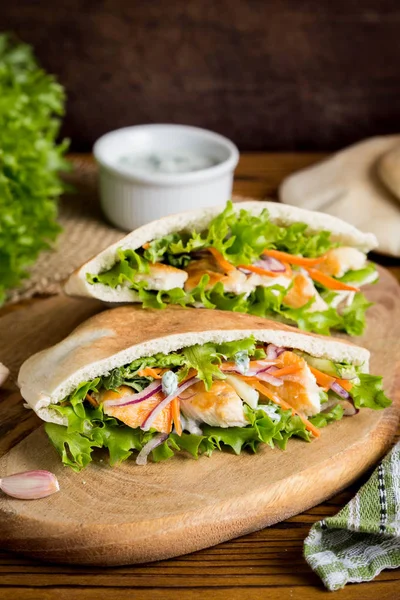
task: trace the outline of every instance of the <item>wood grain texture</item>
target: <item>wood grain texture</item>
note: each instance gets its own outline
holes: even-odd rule
[[[334,424],[323,430],[320,439],[311,444],[293,439],[284,453],[264,446],[254,455],[246,453],[238,457],[227,452],[215,453],[212,458],[202,457],[197,461],[181,454],[162,464],[150,463],[141,469],[131,460],[114,469],[108,468],[103,458],[99,458],[78,475],[62,466],[42,427],[27,437],[7,453],[0,462],[0,472],[6,474],[42,468],[56,473],[62,492],[39,502],[22,501],[4,497],[0,498],[0,545],[36,558],[65,563],[101,565],[117,565],[158,560],[195,551],[267,526],[307,509],[344,488],[374,463],[388,447],[397,427],[400,410],[400,371],[389,357],[400,353],[400,333],[398,323],[400,312],[399,285],[390,274],[381,269],[380,282],[366,291],[376,303],[369,313],[368,330],[361,343],[373,349],[371,370],[384,376],[386,390],[393,400],[393,406],[384,411],[361,410],[355,417]],[[67,321],[84,319],[94,310],[102,310],[101,304],[57,296],[24,311],[4,317],[0,322],[3,331],[11,331],[12,335],[3,361],[14,369],[21,361],[21,349],[40,349],[64,337]]]
[[[6,600],[94,600],[100,597],[106,600],[123,599],[147,600],[170,599],[194,600],[199,597],[212,600],[253,600],[297,598],[301,600],[310,600],[329,595],[302,557],[302,545],[311,525],[322,518],[336,514],[354,495],[362,483],[368,479],[368,471],[363,476],[341,493],[313,508],[283,522],[211,548],[177,558],[148,564],[109,568],[68,566],[39,562],[8,551],[0,551],[0,598]],[[322,158],[323,154],[242,154],[236,173],[234,193],[260,198],[273,195],[283,177]],[[1,414],[7,425],[1,431],[1,447],[2,453],[37,427],[40,421],[23,409],[18,394],[10,401],[10,391],[16,391],[10,384],[5,391],[0,390]],[[348,586],[339,593],[343,600],[373,599],[397,600],[400,583],[400,570],[383,571],[373,582]],[[89,186],[76,171],[73,180],[84,202],[87,193],[95,194],[91,174]],[[376,260],[387,267],[396,278],[400,280],[400,261],[376,256]],[[39,299],[3,308],[0,314],[17,313],[22,306],[32,306],[45,300]],[[93,159],[88,155],[76,155],[73,162],[92,169]],[[7,347],[8,333],[3,331],[0,343],[1,350]]]
[[[398,64],[400,60],[398,37],[400,11],[398,0],[337,0],[333,2],[286,0],[261,1],[219,0],[176,0],[172,2],[129,2],[125,0],[65,0],[54,7],[52,0],[20,0],[16,2],[3,2],[0,13],[0,30],[12,30],[32,44],[45,67],[56,74],[67,89],[68,105],[64,133],[71,138],[75,149],[89,152],[95,139],[108,130],[127,125],[149,122],[178,122],[210,128],[231,137],[242,150],[332,150],[372,135],[390,133],[397,129],[400,117]]]

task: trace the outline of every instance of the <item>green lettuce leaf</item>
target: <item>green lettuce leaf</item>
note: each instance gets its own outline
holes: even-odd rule
[[[101,447],[101,442],[98,440],[94,440],[78,432],[68,432],[67,427],[52,423],[45,423],[45,430],[52,443],[61,456],[62,461],[65,466],[69,466],[75,471],[79,471],[88,465],[92,460],[92,453],[95,447]]]
[[[144,308],[164,309],[169,304],[177,304],[183,307],[187,306],[193,302],[193,298],[182,289],[177,287],[167,291],[158,291],[158,292],[147,290],[145,281],[139,284],[135,284],[131,287],[137,291],[140,299]]]
[[[257,348],[257,342],[253,335],[251,337],[239,340],[237,340],[220,344],[216,346],[217,353],[227,358],[234,358],[238,352],[247,352],[250,357],[254,360],[258,360],[262,359],[266,357],[265,351],[261,348]]]
[[[280,241],[276,243],[276,248],[279,250],[283,250],[294,255],[301,255],[307,257],[318,257],[325,253],[330,249],[338,245],[331,242],[330,239],[330,231],[322,231],[312,235],[306,233],[307,229],[307,225],[302,223],[295,223],[285,228],[285,235]]]
[[[341,420],[343,416],[344,411],[340,404],[338,404],[329,411],[322,413],[320,413],[309,419],[312,424],[319,428],[325,427],[329,424],[334,421]]]
[[[354,403],[357,408],[361,408],[365,407],[377,410],[382,409],[392,404],[391,401],[384,393],[383,388],[382,377],[361,373],[358,375],[359,379],[359,383],[354,384],[351,389],[351,393]]]
[[[358,336],[362,334],[365,328],[366,322],[365,314],[367,309],[374,304],[367,300],[363,293],[357,292],[351,305],[343,310],[341,315],[342,321],[339,328],[345,331],[352,336]]]
[[[307,304],[302,307],[296,309],[284,307],[280,312],[280,314],[290,321],[294,321],[300,329],[317,333],[323,335],[330,335],[330,329],[342,329],[342,319],[335,309],[329,308],[324,311],[309,311],[308,309],[314,300],[310,300]]]
[[[100,274],[87,274],[87,281],[91,284],[99,283],[114,288],[125,283],[132,284],[135,280],[137,274],[148,273],[149,271],[149,262],[146,260],[135,251],[118,249],[117,252],[117,261],[112,268]]]
[[[211,343],[207,343],[202,345],[196,345],[189,347],[183,349],[183,353],[186,360],[187,369],[191,367],[197,370],[197,377],[203,381],[207,390],[211,388],[213,380],[226,378],[219,368],[221,362],[221,358],[216,349],[215,345]]]
[[[6,34],[0,34],[0,257],[0,306],[5,299],[8,290],[19,285],[29,274],[28,270],[42,251],[50,248],[61,230],[57,220],[57,198],[67,187],[59,176],[60,171],[70,170],[69,163],[63,158],[68,146],[68,142],[57,143],[58,136],[65,105],[65,92],[60,84],[40,67],[29,45],[22,43]]]
[[[368,262],[365,268],[357,270],[351,270],[341,277],[339,280],[345,283],[354,285],[359,287],[363,285],[367,282],[375,283],[378,281],[379,277],[375,264],[371,262]]]
[[[294,435],[310,442],[311,437],[300,418],[273,405],[274,419],[261,409],[255,410],[245,407],[246,414],[249,420],[249,425],[245,427],[222,428],[203,425],[203,435],[183,433],[181,437],[172,432],[165,442],[152,451],[152,459],[156,462],[167,460],[177,452],[186,451],[196,459],[202,454],[211,455],[213,451],[230,448],[238,455],[244,450],[255,452],[260,444],[264,443],[273,448],[276,444],[281,450],[285,448],[288,440]],[[97,448],[107,448],[111,465],[119,464],[130,457],[133,451],[140,451],[147,442],[158,433],[154,431],[146,432],[118,424],[115,419],[104,416],[104,420],[100,419],[99,411],[94,410],[95,417],[91,422],[91,427],[82,426],[78,428],[50,423],[46,423],[45,428],[46,432],[62,459],[64,465],[69,466],[75,471],[79,471],[92,461],[92,453]],[[89,417],[93,409],[89,408],[85,420]],[[75,421],[73,410],[70,414]]]

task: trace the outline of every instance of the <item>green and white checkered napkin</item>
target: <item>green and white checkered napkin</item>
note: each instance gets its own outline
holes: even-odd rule
[[[350,582],[359,582],[370,581],[383,570],[400,567],[400,441],[376,469],[367,483],[362,487],[354,498],[334,517],[330,517],[313,525],[304,544],[304,556],[309,565],[321,578],[326,587],[332,591],[340,589]]]

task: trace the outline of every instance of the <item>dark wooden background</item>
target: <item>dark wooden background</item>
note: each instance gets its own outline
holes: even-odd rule
[[[13,31],[34,46],[44,66],[58,75],[68,92],[68,112],[63,132],[72,138],[72,148],[81,151],[89,150],[94,140],[103,133],[116,127],[147,122],[177,122],[207,127],[229,136],[244,150],[332,150],[367,136],[398,131],[400,120],[400,0],[84,0],[0,0],[0,29]]]

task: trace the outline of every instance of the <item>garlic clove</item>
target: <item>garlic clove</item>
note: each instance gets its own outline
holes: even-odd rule
[[[0,387],[5,383],[9,376],[10,372],[9,370],[4,364],[0,363]]]
[[[0,489],[6,494],[15,498],[28,500],[44,498],[54,493],[59,491],[59,484],[55,475],[49,471],[41,470],[35,470],[14,474],[0,479]]]

